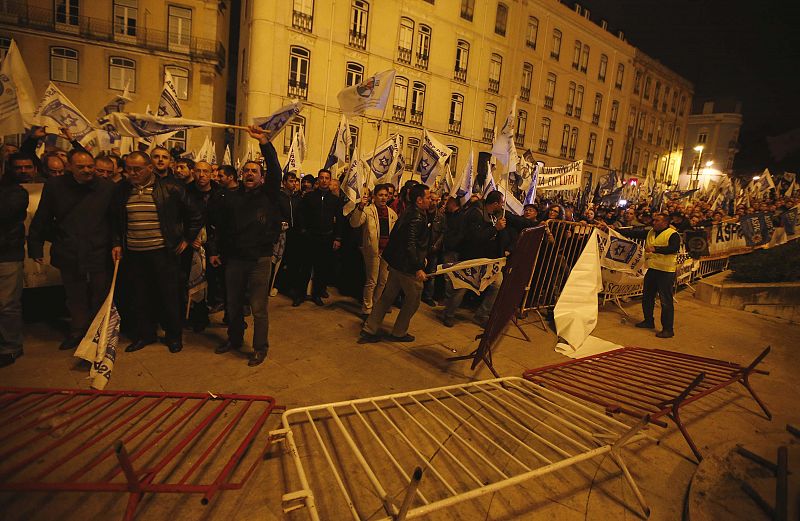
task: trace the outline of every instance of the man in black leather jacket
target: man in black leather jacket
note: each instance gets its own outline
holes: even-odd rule
[[[177,353],[182,349],[180,256],[196,238],[203,224],[201,212],[183,184],[169,177],[161,178],[154,174],[151,159],[144,152],[133,152],[125,158],[126,181],[119,183],[117,209],[118,224],[113,245],[122,248],[133,295],[134,341],[126,348],[127,352],[137,351],[156,341],[156,310],[161,310],[160,322],[164,328],[170,352]]]
[[[22,307],[24,245],[25,239],[25,221],[29,199],[28,191],[19,185],[18,180],[9,168],[0,180],[0,367],[13,363],[15,359],[23,354]]]
[[[419,183],[410,189],[409,200],[415,202],[399,218],[390,236],[389,241],[382,254],[383,259],[389,264],[389,275],[383,292],[366,321],[361,332],[361,342],[377,342],[381,338],[379,332],[385,316],[401,290],[405,295],[402,307],[388,339],[397,342],[411,342],[416,339],[408,333],[408,327],[411,319],[419,307],[424,282],[427,278],[425,271],[425,265],[430,243],[430,225],[427,211],[431,203],[429,187]]]

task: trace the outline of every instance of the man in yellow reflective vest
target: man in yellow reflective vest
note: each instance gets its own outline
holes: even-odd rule
[[[667,213],[655,213],[653,217],[653,227],[649,230],[619,230],[622,234],[632,238],[645,239],[645,261],[648,268],[644,278],[642,306],[644,316],[644,320],[634,325],[639,328],[655,329],[654,308],[657,293],[661,302],[661,320],[662,330],[655,335],[659,338],[669,338],[674,336],[673,324],[674,320],[673,290],[677,263],[677,256],[681,242],[680,235],[674,228],[670,227],[670,219]]]

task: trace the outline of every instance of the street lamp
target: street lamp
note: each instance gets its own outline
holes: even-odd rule
[[[704,145],[698,145],[694,147],[695,152],[699,152],[699,157],[697,163],[695,174],[695,182],[693,188],[697,188],[699,184],[699,179],[700,167],[702,163],[702,158],[704,149]]]

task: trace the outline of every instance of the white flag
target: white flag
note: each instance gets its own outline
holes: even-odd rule
[[[211,155],[211,144],[208,136],[205,136],[204,140],[200,148],[194,155],[194,161],[197,162],[203,161],[204,162],[209,162]]]
[[[423,183],[432,188],[439,173],[440,168],[452,153],[452,150],[437,140],[426,130],[424,130],[424,141],[418,153],[417,162],[413,173],[419,174]]]
[[[162,134],[201,127],[226,128],[225,124],[182,118],[159,117],[151,114],[123,113],[116,112],[108,115],[108,121],[120,135],[141,138],[146,138]]]
[[[392,137],[379,145],[373,152],[364,159],[367,169],[378,183],[385,183],[391,178],[397,163],[397,156],[399,153],[399,149],[396,137]]]
[[[474,154],[472,150],[470,150],[469,159],[462,172],[456,180],[455,179],[454,185],[450,192],[450,196],[459,199],[462,206],[469,200],[472,194],[474,171]]]
[[[232,158],[229,146],[230,145],[226,145],[222,163],[223,166],[232,166]]]
[[[453,264],[438,265],[436,272],[432,273],[431,276],[443,274],[447,274],[452,284],[455,289],[469,289],[478,295],[498,279],[507,260],[504,258],[491,259],[483,258],[468,260]]]
[[[500,131],[495,137],[492,149],[492,156],[494,157],[505,166],[508,172],[515,171],[518,161],[518,157],[514,140],[516,112],[516,95],[513,99],[510,111]]]
[[[305,158],[305,154],[304,150],[305,146],[305,137],[304,139],[302,128],[299,128],[294,134],[290,148],[287,163],[284,169],[284,172],[302,173],[302,164]]]
[[[491,164],[487,168],[487,172],[485,181],[483,187],[482,198],[484,199],[493,191],[497,190],[497,186],[493,176]]]
[[[173,78],[169,71],[165,69],[165,77],[163,86],[159,101],[157,115],[160,117],[175,117],[179,118],[183,116]],[[160,145],[166,142],[174,133],[157,135],[154,139],[155,143]]]
[[[81,358],[92,364],[89,373],[90,387],[99,390],[103,390],[108,382],[115,363],[119,334],[120,318],[113,301],[114,288],[112,283],[111,289],[84,337],[76,349],[73,356]]]
[[[342,185],[342,190],[349,200],[344,206],[342,214],[347,215],[354,209],[356,204],[361,201],[361,196],[362,188],[365,182],[364,168],[363,164],[358,155],[358,150],[355,149],[350,163],[344,175],[344,181]]]
[[[271,140],[277,135],[290,123],[293,118],[301,112],[303,105],[300,101],[294,100],[289,104],[282,107],[268,117],[253,118],[253,124],[260,127],[268,132]]]
[[[38,124],[34,116],[36,110],[33,85],[16,43],[12,38],[9,49],[0,66],[0,136],[10,134],[23,133],[26,127]]]
[[[349,115],[356,114],[363,114],[365,110],[372,109],[383,110],[387,103],[395,77],[396,71],[392,69],[373,75],[357,85],[343,89],[337,96],[338,101],[341,108],[344,113]]]
[[[38,107],[34,116],[40,118],[46,117],[55,121],[58,127],[66,127],[75,140],[81,140],[94,130],[92,124],[69,100],[51,81]]]
[[[505,207],[506,209],[516,215],[521,216],[524,208],[523,203],[518,200],[512,193],[506,193],[506,190],[502,186],[498,186],[498,190],[503,194]]]

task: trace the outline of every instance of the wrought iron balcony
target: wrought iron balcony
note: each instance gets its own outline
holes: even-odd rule
[[[560,157],[565,158],[566,158],[567,154],[567,147],[566,145],[562,145],[560,149]]]
[[[307,32],[312,33],[313,19],[312,15],[294,10],[293,9],[292,22],[293,28],[303,31]]]
[[[287,95],[291,98],[307,99],[308,91],[308,86],[307,82],[300,82],[291,78],[288,83]]]
[[[461,126],[462,122],[460,121],[456,121],[450,120],[452,121],[449,121],[448,131],[449,133],[459,135],[461,131]]]
[[[552,109],[553,108],[554,100],[553,96],[545,96],[544,101],[544,107],[548,109]]]
[[[410,65],[411,61],[412,49],[401,46],[399,46],[398,49],[397,62],[405,64]]]
[[[572,104],[567,104],[565,110],[565,114],[569,116],[572,116],[574,107]]]
[[[520,99],[524,101],[529,101],[530,99],[530,88],[528,87],[521,87],[520,95]]]
[[[543,153],[547,153],[548,149],[548,141],[546,140],[540,139],[539,142],[538,151]]]
[[[366,33],[362,33],[358,31],[350,30],[349,33],[349,44],[350,46],[358,49],[365,50],[367,42],[367,37]]]
[[[594,156],[594,154],[592,153],[587,153],[586,156],[585,161],[589,164],[593,164]]]
[[[523,134],[515,134],[514,142],[517,147],[524,148],[525,135]]]
[[[393,105],[392,114],[392,119],[395,121],[404,122],[406,117],[406,110],[407,110],[405,106],[401,106]]]
[[[582,111],[582,107],[576,107],[575,110],[575,114],[574,114],[576,118],[580,119]]]
[[[576,149],[574,148],[570,148],[569,151],[568,157],[571,159],[575,159],[576,153]]]
[[[560,54],[559,52],[551,51],[550,56],[552,59],[559,60]]]
[[[456,68],[454,72],[454,80],[464,83],[466,82],[467,73],[467,69],[461,69],[457,67]]]
[[[605,157],[603,161],[603,167],[606,168],[610,168],[611,160],[611,158],[607,157]]]
[[[536,42],[528,39],[526,39],[526,46],[531,49],[535,50],[536,48]]]
[[[494,129],[488,128],[484,128],[483,131],[482,141],[489,143],[491,143],[494,137]]]
[[[410,122],[411,124],[421,126],[423,121],[423,111],[416,111],[412,109],[411,111]]]
[[[427,70],[429,61],[429,55],[424,53],[419,53],[419,51],[416,55],[416,67]]]
[[[488,91],[495,94],[499,93],[500,87],[500,81],[501,80],[497,79],[490,78],[488,82]]]
[[[609,123],[609,130],[611,131],[615,131],[616,127],[616,120],[611,120]]]
[[[599,114],[593,114],[592,117],[592,124],[596,124],[595,125],[599,124],[599,120],[600,116]]]

